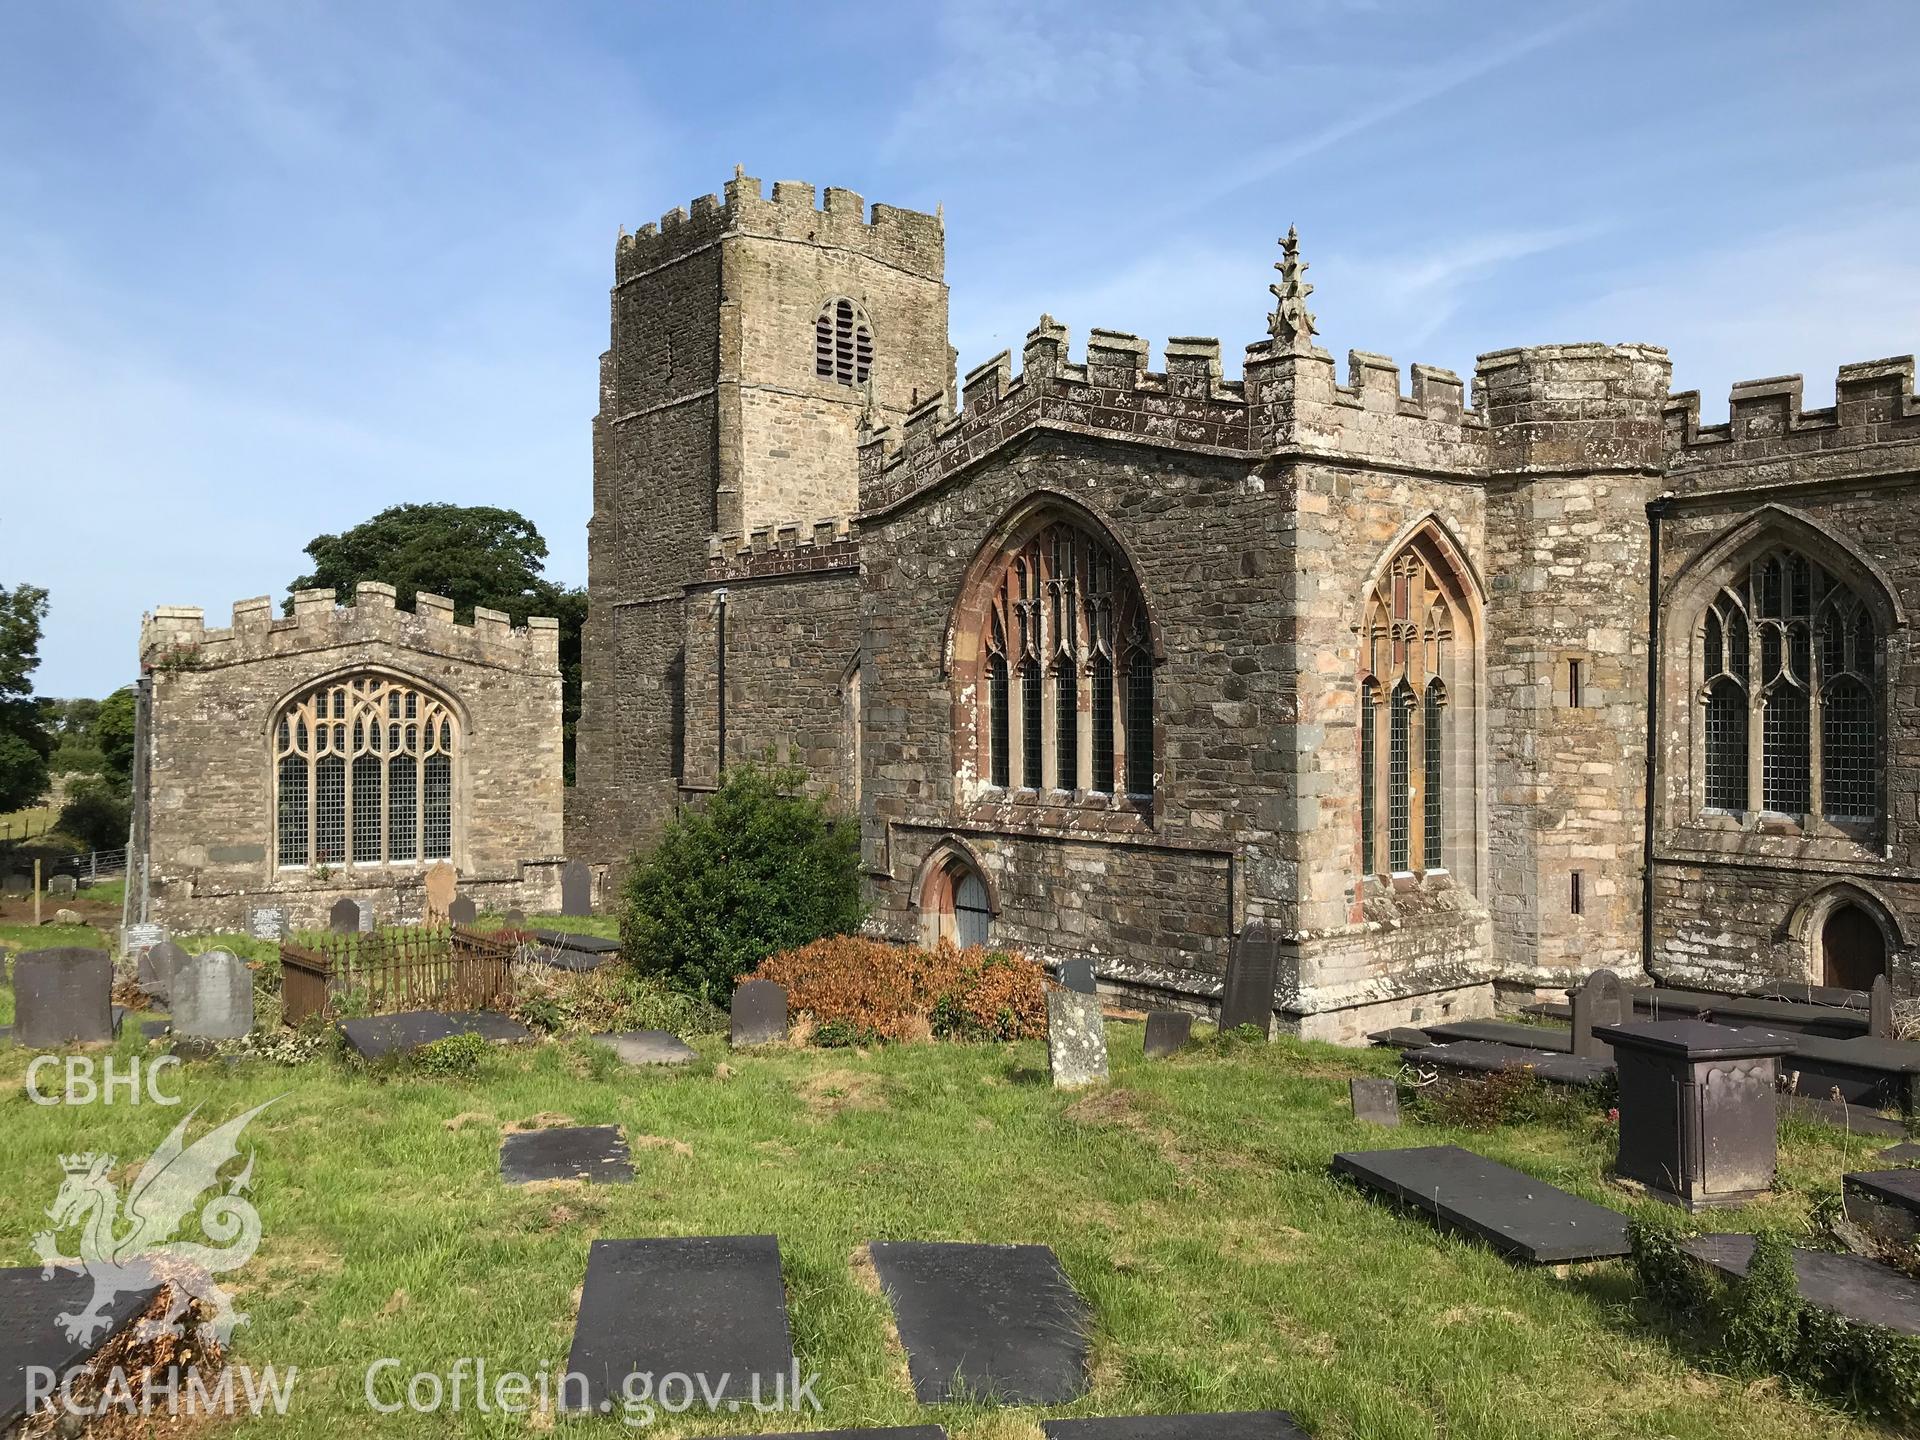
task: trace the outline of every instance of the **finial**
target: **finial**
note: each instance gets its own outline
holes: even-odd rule
[[[861,410],[858,422],[858,430],[863,438],[873,433],[877,429],[872,378],[870,372],[862,387],[863,393]]]
[[[736,163],[733,172],[733,179],[738,180],[744,178],[744,165]]]
[[[1278,304],[1268,318],[1270,335],[1283,350],[1298,354],[1310,353],[1313,348],[1312,338],[1315,333],[1315,317],[1306,307],[1306,298],[1316,288],[1303,279],[1309,266],[1299,258],[1299,243],[1296,229],[1291,225],[1282,242],[1283,259],[1272,267],[1281,273],[1281,282],[1268,286]]]

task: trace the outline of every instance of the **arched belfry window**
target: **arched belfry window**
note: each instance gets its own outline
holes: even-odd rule
[[[1107,542],[1073,519],[1051,518],[1031,525],[982,572],[963,598],[958,624],[977,627],[978,674],[968,671],[959,754],[962,766],[997,790],[1106,802],[1116,794],[1146,799],[1155,792],[1154,661],[1143,597],[1125,561]]]
[[[404,864],[451,858],[454,832],[453,765],[459,749],[459,724],[447,702],[408,682],[377,675],[361,675],[327,682],[287,703],[273,723],[276,857],[279,867]]]
[[[1471,807],[1454,801],[1470,792],[1475,739],[1472,725],[1453,721],[1462,693],[1471,693],[1475,671],[1475,627],[1461,569],[1433,536],[1424,533],[1397,552],[1365,595],[1359,632],[1359,674],[1357,678],[1358,783],[1355,788],[1361,873],[1391,872],[1406,875],[1456,869],[1472,874],[1477,841]]]
[[[827,302],[816,317],[815,338],[816,376],[849,386],[865,385],[869,378],[873,357],[873,336],[870,324],[861,308],[850,299],[838,298]]]
[[[1872,824],[1880,820],[1880,715],[1884,699],[1879,637],[1871,610],[1849,583],[1798,549],[1778,546],[1756,556],[1706,604],[1697,622],[1695,683],[1702,717],[1698,805],[1705,811],[1742,816],[1758,812],[1800,820],[1814,816],[1842,824]]]

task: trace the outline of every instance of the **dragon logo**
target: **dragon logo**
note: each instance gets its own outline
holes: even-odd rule
[[[254,1169],[251,1151],[242,1170],[221,1188],[220,1169],[239,1156],[238,1140],[249,1123],[276,1101],[271,1100],[186,1145],[185,1136],[199,1106],[182,1119],[141,1169],[122,1205],[118,1185],[110,1179],[116,1157],[91,1153],[59,1157],[65,1178],[47,1215],[54,1227],[35,1236],[34,1245],[46,1278],[61,1268],[89,1276],[94,1288],[87,1308],[55,1317],[69,1339],[84,1343],[109,1326],[108,1309],[117,1295],[167,1283],[172,1297],[167,1312],[154,1326],[176,1337],[184,1333],[181,1320],[192,1300],[200,1302],[207,1317],[198,1327],[201,1338],[223,1344],[247,1317],[234,1311],[232,1297],[214,1277],[242,1266],[254,1255],[262,1234],[258,1213],[246,1195]],[[215,1190],[198,1212],[198,1223],[211,1245],[174,1239],[202,1193]],[[60,1255],[55,1235],[75,1226],[81,1230],[77,1256]]]

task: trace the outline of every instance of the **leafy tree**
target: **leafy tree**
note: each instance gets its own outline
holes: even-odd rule
[[[131,803],[123,788],[105,779],[89,777],[74,783],[60,811],[56,825],[57,830],[82,842],[91,850],[116,849],[127,844],[131,817]]]
[[[399,608],[412,610],[420,590],[452,599],[458,620],[469,621],[476,606],[501,610],[517,625],[538,614],[558,619],[567,777],[573,774],[573,738],[580,705],[580,635],[586,612],[586,592],[554,584],[542,574],[549,547],[531,521],[514,510],[495,507],[426,503],[394,506],[337,535],[319,535],[304,548],[315,568],[292,582],[289,589],[332,588],[340,603],[350,603],[360,580],[378,581],[394,585]]]
[[[92,748],[99,751],[105,759],[107,772],[124,787],[130,783],[136,744],[136,704],[134,687],[126,686],[115,691],[99,703],[88,733]]]
[[[634,865],[625,889],[621,931],[624,952],[643,970],[660,974],[683,989],[728,1004],[735,981],[771,955],[827,936],[855,931],[864,919],[856,826],[830,815],[821,801],[801,792],[802,770],[747,765],[729,771],[720,789],[701,805],[686,808],[669,824],[652,855]]]
[[[10,590],[0,586],[0,811],[18,810],[38,800],[46,788],[52,739],[39,706],[32,695],[30,676],[39,664],[38,648],[47,607],[47,591],[22,583]]]

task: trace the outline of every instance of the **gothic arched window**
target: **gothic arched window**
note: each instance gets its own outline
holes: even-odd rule
[[[1068,520],[1056,519],[1030,528],[962,603],[967,623],[980,625],[983,678],[960,753],[979,747],[974,771],[994,787],[1107,799],[1114,794],[1149,797],[1154,791],[1153,664],[1144,604],[1132,575],[1116,552],[1087,529]]]
[[[451,858],[453,836],[453,762],[459,742],[457,721],[448,703],[407,682],[373,674],[329,681],[287,703],[273,725],[276,860],[282,868],[403,863]]]
[[[1462,572],[1435,537],[1425,533],[1398,552],[1366,595],[1360,632],[1357,728],[1360,772],[1357,793],[1360,863],[1363,875],[1377,873],[1384,858],[1386,870],[1402,875],[1450,869],[1457,850],[1462,871],[1471,871],[1475,860],[1471,805],[1449,805],[1449,795],[1460,796],[1461,778],[1472,773],[1473,725],[1452,726],[1448,719],[1459,697],[1473,681],[1473,619],[1461,581]]]
[[[1878,718],[1882,699],[1876,624],[1862,599],[1849,584],[1798,550],[1777,547],[1761,554],[1707,603],[1696,628],[1698,700],[1703,712],[1702,809],[1744,816],[1755,811],[1802,819],[1816,814],[1829,821],[1872,824],[1880,815]]]
[[[827,302],[816,317],[815,336],[816,376],[849,386],[865,385],[869,378],[873,356],[872,330],[863,311],[851,299],[839,298]]]

